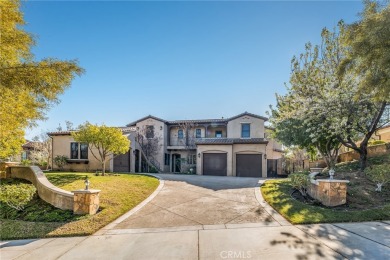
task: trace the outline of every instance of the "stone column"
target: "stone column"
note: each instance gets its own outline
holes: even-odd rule
[[[99,208],[99,196],[100,190],[95,190],[89,189],[91,190],[78,190],[72,191],[74,194],[74,203],[73,210],[74,214],[86,214],[95,215]]]

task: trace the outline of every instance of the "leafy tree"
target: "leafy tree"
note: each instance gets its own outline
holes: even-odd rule
[[[0,24],[1,31],[0,44],[0,123],[0,158],[5,158],[17,154],[21,149],[21,145],[25,142],[24,137],[24,131],[26,127],[34,125],[34,122],[45,118],[45,113],[50,106],[58,101],[58,97],[69,86],[76,75],[79,75],[84,71],[78,66],[76,61],[63,61],[52,58],[47,58],[40,61],[35,61],[30,49],[36,44],[32,36],[21,28],[25,23],[20,8],[20,0],[2,0],[0,4],[1,15]]]
[[[365,7],[360,20],[345,27],[345,33],[343,36],[344,45],[348,47],[346,52],[346,56],[341,65],[339,71],[341,75],[345,74],[351,66],[360,78],[359,87],[359,91],[370,95],[373,90],[373,95],[376,100],[390,102],[390,71],[389,67],[390,61],[390,4],[383,6],[377,1],[369,1],[365,0]]]
[[[46,133],[43,132],[39,135],[34,137],[33,140],[34,141],[33,146],[33,151],[30,152],[30,157],[33,163],[36,164],[43,166],[46,166],[46,169],[49,169],[49,165],[52,154],[52,141]]]
[[[105,166],[107,161],[117,155],[126,153],[129,149],[130,145],[130,141],[123,135],[121,130],[117,128],[113,127],[108,127],[104,125],[100,126],[87,123],[80,126],[77,132],[72,132],[72,135],[75,141],[80,142],[87,143],[92,155],[98,160],[100,161],[102,169],[102,175],[106,174],[105,173]]]
[[[363,92],[359,90],[360,78],[351,66],[341,78],[338,73],[346,52],[346,46],[342,45],[339,35],[344,33],[343,24],[340,24],[340,30],[331,32],[325,28],[322,32],[322,45],[313,47],[310,43],[305,46],[305,52],[298,57],[294,57],[292,61],[292,73],[290,79],[291,85],[287,94],[278,98],[278,123],[292,119],[297,120],[302,124],[300,130],[307,134],[313,144],[317,143],[322,144],[316,148],[334,152],[338,142],[360,153],[360,169],[365,169],[367,162],[367,143],[376,130],[389,122],[387,102],[378,101],[373,98],[376,92],[375,90]],[[297,139],[299,145],[304,145],[309,141]],[[337,154],[333,152],[327,156],[338,158]]]

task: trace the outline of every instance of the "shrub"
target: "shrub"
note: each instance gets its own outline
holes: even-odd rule
[[[296,189],[304,196],[306,196],[307,187],[310,181],[308,175],[304,173],[295,173],[290,175],[290,181],[292,186]]]
[[[54,163],[58,166],[59,170],[61,170],[62,171],[64,166],[67,164],[68,157],[61,155],[57,155],[54,159]]]
[[[21,184],[3,185],[0,188],[0,202],[7,204],[8,206],[17,210],[23,210],[26,205],[33,197],[36,191],[36,189],[34,186],[30,184],[20,183]]]
[[[24,166],[30,166],[31,165],[31,161],[27,159],[25,159],[21,161],[21,164]]]
[[[365,172],[369,178],[375,182],[377,186],[378,187],[374,190],[381,192],[382,190],[382,186],[389,182],[390,180],[390,172],[389,165],[384,164],[382,165],[374,165],[368,168],[366,168]]]

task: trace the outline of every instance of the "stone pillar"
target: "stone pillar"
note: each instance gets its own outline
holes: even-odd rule
[[[74,214],[86,214],[95,215],[99,208],[99,196],[100,190],[95,190],[89,189],[91,190],[78,190],[72,191],[74,194],[74,203],[73,210]]]
[[[17,162],[0,162],[0,179],[8,178],[12,177],[11,176],[10,168],[9,167],[13,166],[17,166],[21,163]]]
[[[346,203],[347,191],[347,185],[349,182],[348,180],[326,179],[318,179],[316,180],[312,180],[308,188],[308,192],[310,196],[320,201],[323,205],[331,207],[342,205]]]

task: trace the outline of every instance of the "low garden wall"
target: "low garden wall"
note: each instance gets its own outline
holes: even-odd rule
[[[368,157],[372,157],[385,154],[388,153],[390,153],[390,144],[381,144],[379,145],[375,145],[367,147]],[[360,154],[355,151],[348,151],[350,152],[343,153],[339,155],[339,161],[342,162],[346,162],[360,159]]]
[[[72,192],[66,191],[55,186],[49,182],[44,174],[38,166],[2,166],[5,170],[5,174],[2,175],[1,178],[15,178],[28,180],[36,187],[39,197],[43,200],[55,207],[65,210],[73,210],[75,214],[95,214],[99,207],[99,196],[100,190],[80,190]]]
[[[331,207],[341,205],[346,203],[347,190],[347,186],[348,180],[324,179],[319,179],[317,180],[311,179],[307,189],[308,194],[312,197],[320,201],[323,205]]]

